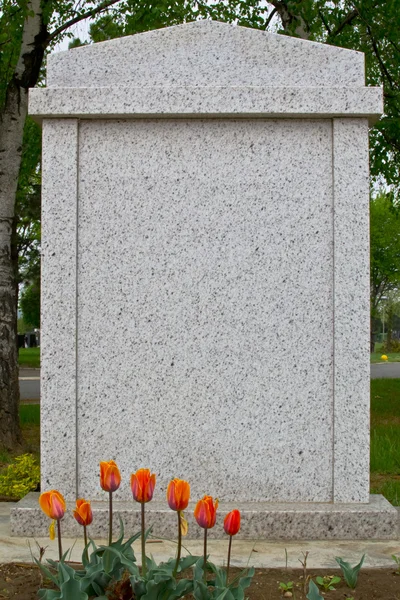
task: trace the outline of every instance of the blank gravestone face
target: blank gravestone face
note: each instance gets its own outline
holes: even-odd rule
[[[167,482],[174,475],[191,481],[193,499],[207,492],[227,501],[368,502],[368,115],[379,112],[379,91],[365,89],[362,54],[227,25],[204,22],[175,27],[70,51],[51,58],[48,73],[49,88],[31,96],[31,112],[44,116],[43,417],[43,482],[72,496],[102,499],[98,484],[98,462],[114,458],[125,476],[143,465],[159,474],[156,498],[163,498]],[[71,342],[59,350],[60,328],[70,332]],[[127,485],[116,493],[119,499],[131,498]],[[59,423],[50,416],[58,404]]]

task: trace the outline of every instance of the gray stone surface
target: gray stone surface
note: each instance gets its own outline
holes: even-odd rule
[[[208,531],[210,539],[219,539],[225,536],[223,529],[223,516],[235,507],[241,510],[241,530],[235,539],[274,540],[303,540],[326,539],[335,540],[362,539],[393,539],[397,537],[398,512],[381,496],[371,495],[369,504],[297,503],[220,503],[216,527]],[[14,536],[45,536],[48,530],[49,520],[41,511],[38,505],[38,494],[32,493],[11,509],[11,531]],[[152,532],[155,537],[176,539],[176,513],[170,510],[166,502],[152,502],[146,504],[146,522],[153,527]],[[114,527],[118,530],[118,515],[122,518],[126,532],[132,533],[140,530],[140,504],[131,502],[116,502],[114,506]],[[90,535],[95,538],[108,536],[108,501],[92,503],[94,517],[90,530]],[[199,539],[203,537],[203,530],[197,525],[193,515],[194,503],[191,503],[185,513],[189,526],[188,539]],[[64,534],[71,537],[81,535],[81,528],[72,517],[72,512],[68,511],[62,522]]]
[[[49,59],[48,89],[32,92],[32,112],[44,121],[43,394],[42,489],[57,488],[71,500],[80,495],[99,501],[98,462],[114,458],[121,468],[124,482],[115,499],[129,501],[128,475],[140,466],[150,467],[159,476],[154,500],[163,501],[168,480],[176,475],[191,481],[193,501],[208,492],[225,502],[261,503],[257,510],[246,513],[249,535],[278,536],[325,535],[374,537],[393,535],[391,511],[368,501],[368,201],[367,168],[368,118],[375,119],[382,106],[381,91],[364,87],[363,55],[355,52],[218,23],[204,22],[169,28],[61,53]],[[300,503],[297,510],[265,506],[266,501]],[[155,510],[160,528],[168,526],[168,517]],[[69,336],[67,345],[60,344],[60,326]]]
[[[287,561],[288,568],[299,568],[298,560],[303,558],[303,552],[309,551],[307,563],[310,568],[337,568],[334,556],[340,556],[354,565],[358,562],[362,554],[366,554],[364,568],[375,567],[393,567],[392,554],[398,554],[400,542],[398,534],[395,540],[363,540],[351,541],[347,540],[299,541],[284,540],[278,541],[260,540],[248,540],[235,538],[233,542],[231,564],[243,568],[247,566],[264,567],[284,567]],[[31,549],[38,558],[36,544],[25,537],[10,537],[10,510],[14,505],[10,503],[0,503],[0,563],[13,562],[32,562]],[[155,537],[147,546],[147,552],[152,554],[156,561],[166,560],[176,554],[176,532],[171,541]],[[207,545],[211,561],[220,565],[225,565],[227,557],[227,537],[220,540],[210,539]],[[63,534],[63,549],[70,549],[70,559],[74,561],[81,560],[83,549],[82,530],[75,539]],[[47,530],[45,536],[35,538],[39,545],[46,548],[45,558],[58,559],[57,541],[50,542]],[[184,545],[187,552],[197,555],[202,555],[204,541],[185,539]],[[140,541],[134,544],[134,549],[139,565],[141,560]],[[106,538],[95,538],[96,544],[106,544]]]
[[[365,86],[364,57],[362,53],[336,47],[212,21],[199,21],[109,41],[50,55],[48,59],[47,87],[68,88],[72,87],[87,88],[103,86],[139,86],[188,86],[211,87],[222,86],[321,87],[361,87]]]
[[[49,117],[71,116],[85,118],[111,117],[115,118],[128,116],[143,117],[200,117],[205,116],[233,117],[238,116],[261,117],[268,113],[268,118],[319,118],[349,116],[368,116],[372,125],[382,113],[382,91],[378,88],[361,88],[342,87],[338,88],[266,87],[177,87],[168,88],[148,86],[141,88],[120,87],[116,88],[105,88],[33,89],[30,95],[30,112],[32,116],[39,115],[38,120]]]

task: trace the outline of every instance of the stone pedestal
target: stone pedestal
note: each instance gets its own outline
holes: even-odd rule
[[[293,521],[292,537],[327,535],[349,537],[390,535],[390,509],[369,499],[369,376],[368,125],[382,112],[382,90],[364,87],[364,59],[361,53],[209,21],[171,27],[49,56],[48,88],[31,90],[30,114],[43,122],[42,489],[57,488],[71,501],[80,496],[101,502],[98,462],[114,458],[122,470],[123,484],[116,494],[117,503],[130,500],[129,474],[144,465],[158,474],[155,501],[163,501],[168,480],[176,475],[191,482],[193,501],[207,493],[219,497],[222,503],[238,502],[251,507],[247,535],[285,537]],[[381,529],[377,516],[381,508],[389,520]]]

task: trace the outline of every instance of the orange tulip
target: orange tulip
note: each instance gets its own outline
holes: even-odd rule
[[[176,479],[171,480],[168,486],[167,491],[167,500],[170,508],[175,511],[182,511],[187,508],[190,496],[190,487],[189,483],[183,480],[175,478]]]
[[[194,512],[194,515],[199,526],[205,529],[214,527],[216,520],[216,513],[218,506],[218,499],[216,499],[214,503],[212,496],[205,495],[196,505]]]
[[[92,523],[93,517],[90,502],[83,499],[76,499],[76,508],[73,512],[74,517],[79,524],[83,526],[87,526]]]
[[[112,492],[116,491],[119,487],[121,482],[121,477],[120,472],[116,464],[113,460],[106,462],[100,462],[100,484],[102,489],[107,492]]]
[[[40,507],[47,516],[52,519],[57,520],[61,519],[64,515],[66,510],[66,504],[64,499],[62,495],[56,490],[50,490],[52,491],[45,492],[40,495],[39,500]]]
[[[240,528],[241,515],[239,510],[235,509],[230,512],[225,516],[224,523],[224,529],[227,534],[231,536],[236,535]]]
[[[151,501],[153,495],[156,482],[156,475],[154,474],[151,475],[149,469],[139,469],[137,472],[131,475],[131,479],[130,481],[133,497],[137,502],[144,503]]]

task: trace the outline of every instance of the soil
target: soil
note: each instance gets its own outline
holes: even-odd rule
[[[400,600],[400,577],[393,568],[386,569],[364,569],[360,572],[356,590],[350,590],[342,579],[340,583],[336,584],[336,590],[323,593],[326,600],[342,600],[353,598],[357,600]],[[279,582],[287,583],[291,580],[294,584],[294,594],[288,597],[294,600],[306,600],[303,591],[303,571],[299,569],[291,569],[257,569],[251,585],[247,590],[246,596],[251,600],[287,600],[279,589]],[[0,565],[0,600],[16,599],[21,600],[37,600],[37,590],[43,586],[38,568],[32,564],[11,563]],[[326,570],[310,569],[307,574],[307,578],[311,577],[315,580],[315,576],[340,575],[337,570]],[[128,600],[128,596],[123,596],[124,600]],[[232,575],[236,570],[232,569]]]

